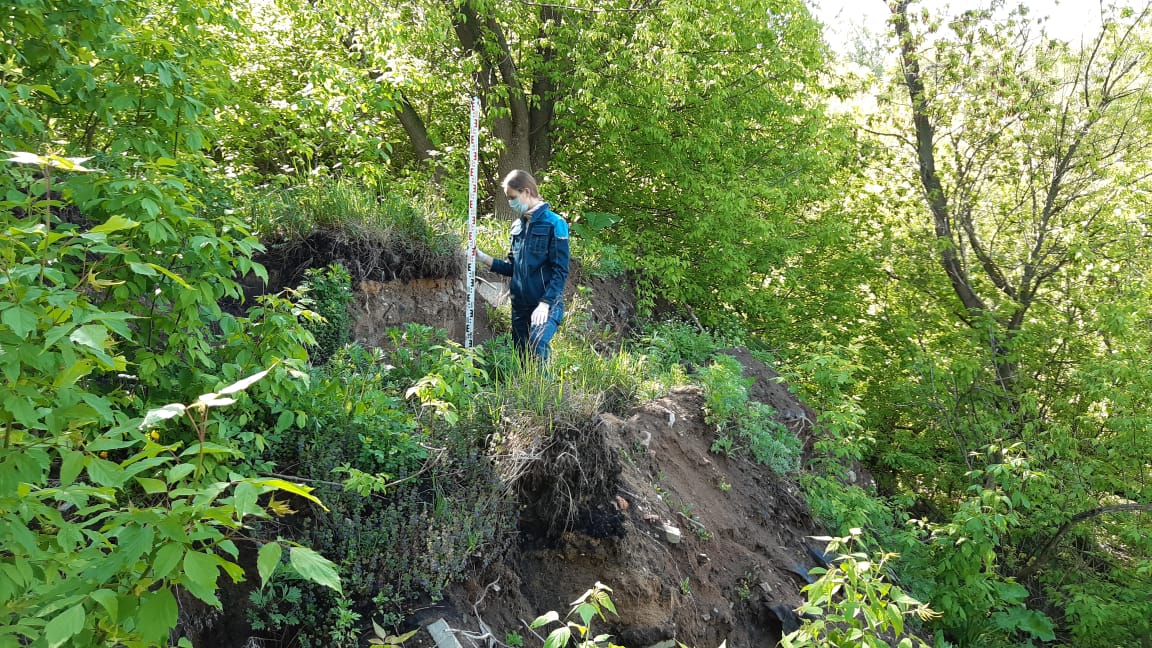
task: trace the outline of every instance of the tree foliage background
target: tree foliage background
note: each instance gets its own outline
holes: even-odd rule
[[[537,173],[547,197],[575,223],[615,222],[581,243],[616,248],[638,280],[646,306],[672,306],[771,355],[820,412],[823,435],[808,473],[809,500],[830,526],[865,527],[867,543],[903,553],[893,564],[907,588],[943,614],[928,627],[956,645],[1126,645],[1149,638],[1152,615],[1152,508],[1149,234],[1149,14],[1147,8],[1107,10],[1101,36],[1081,44],[1052,41],[1029,13],[1000,6],[950,16],[897,0],[889,39],[861,50],[871,69],[847,75],[821,40],[820,27],[800,0],[531,3],[493,0],[278,0],[241,6],[210,0],[157,2],[15,0],[0,15],[0,148],[13,158],[0,167],[0,344],[3,377],[0,583],[1,645],[155,641],[175,622],[171,588],[180,586],[212,604],[217,575],[237,576],[233,533],[264,512],[253,495],[293,486],[230,473],[224,458],[242,458],[253,472],[267,420],[281,433],[304,414],[291,406],[311,340],[300,305],[272,299],[240,318],[221,311],[262,248],[241,208],[272,187],[296,188],[320,177],[350,180],[462,221],[466,195],[467,99],[479,95],[484,108],[481,161],[487,228],[501,232],[508,212],[497,184],[514,167]],[[275,404],[241,403],[236,417],[190,418],[171,443],[217,442],[219,455],[178,454],[139,424],[152,408],[194,401],[271,365],[281,367],[250,390]],[[850,460],[863,460],[878,478],[877,492],[855,492],[835,478]],[[330,587],[328,566],[285,542],[296,558],[284,564]],[[186,536],[164,525],[177,510]]]

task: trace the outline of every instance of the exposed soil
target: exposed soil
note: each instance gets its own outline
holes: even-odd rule
[[[597,581],[609,586],[619,614],[596,630],[611,633],[618,644],[642,648],[673,639],[691,646],[775,646],[783,632],[797,627],[793,610],[801,601],[800,590],[817,561],[806,537],[818,534],[794,483],[743,459],[730,459],[709,452],[714,433],[702,418],[703,397],[696,388],[682,388],[635,409],[627,419],[602,414],[596,429],[620,458],[621,468],[615,494],[586,512],[574,527],[552,541],[525,534],[506,560],[452,589],[445,604],[423,611],[418,620],[427,623],[443,617],[465,646],[486,627],[501,641],[505,632],[530,633],[523,625],[549,609],[567,613],[569,604]],[[802,404],[784,401],[785,388],[774,380],[774,372],[749,355],[741,360],[762,388],[775,394],[777,412]],[[679,529],[679,543],[670,542],[666,526]]]

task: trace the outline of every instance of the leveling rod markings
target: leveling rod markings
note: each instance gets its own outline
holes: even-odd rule
[[[467,285],[466,328],[464,347],[469,348],[473,347],[477,245],[478,142],[479,133],[480,99],[474,96],[471,101],[469,156],[469,213]]]

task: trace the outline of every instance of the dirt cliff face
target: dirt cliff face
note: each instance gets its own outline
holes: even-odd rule
[[[602,442],[621,459],[615,493],[593,507],[565,532],[552,539],[523,533],[518,546],[502,562],[453,589],[446,603],[423,612],[420,620],[446,619],[466,647],[468,634],[481,635],[486,627],[501,641],[507,631],[528,635],[524,623],[551,609],[566,613],[570,604],[597,581],[609,586],[619,615],[596,626],[596,632],[612,633],[615,643],[636,648],[667,644],[668,639],[702,648],[726,642],[731,646],[775,646],[782,633],[794,629],[797,620],[791,610],[799,605],[808,570],[816,565],[807,536],[818,534],[795,484],[756,464],[708,452],[715,433],[703,420],[703,397],[696,388],[682,388],[633,410],[626,419],[602,414],[596,426]],[[748,356],[747,373],[760,382],[774,377],[772,370]],[[766,389],[788,390],[774,380]]]

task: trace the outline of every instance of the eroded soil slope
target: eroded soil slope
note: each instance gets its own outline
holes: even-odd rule
[[[685,387],[635,409],[626,419],[605,414],[595,423],[601,440],[621,461],[615,493],[588,507],[569,530],[553,540],[525,532],[506,560],[454,588],[445,604],[423,611],[418,620],[426,624],[443,617],[464,646],[487,644],[473,639],[488,631],[501,642],[509,632],[530,635],[524,624],[547,610],[567,611],[569,604],[598,580],[611,588],[619,616],[596,630],[611,633],[617,643],[636,648],[651,646],[673,639],[691,646],[775,646],[782,632],[793,629],[797,619],[790,611],[799,604],[808,569],[816,565],[808,536],[818,534],[794,483],[757,464],[708,452],[715,433],[703,420],[703,398],[698,389]],[[776,380],[775,373],[742,350],[733,351],[756,381],[751,393],[774,407],[791,430],[804,434],[813,414]],[[670,542],[669,525],[681,532],[679,542]]]

